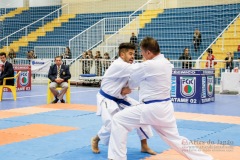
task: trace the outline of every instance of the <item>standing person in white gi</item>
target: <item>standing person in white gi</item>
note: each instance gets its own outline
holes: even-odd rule
[[[196,148],[188,148],[189,146],[194,147],[188,139],[179,135],[174,115],[174,111],[170,96],[172,69],[172,65],[160,52],[159,46],[156,40],[150,37],[147,37],[142,40],[140,45],[142,54],[146,61],[142,63],[132,64],[133,69],[128,83],[129,88],[123,88],[122,92],[125,93],[138,86],[140,87],[139,94],[139,99],[142,103],[142,104],[124,109],[123,111],[117,113],[113,116],[111,133],[108,151],[108,158],[115,160],[126,160],[127,158],[126,154],[127,150],[126,146],[127,142],[127,135],[130,131],[143,125],[151,125],[165,142],[174,149],[185,157],[191,160],[212,160],[212,157],[203,153]]]
[[[101,89],[97,95],[97,115],[101,115],[103,123],[103,125],[96,136],[91,139],[92,149],[93,153],[99,153],[100,151],[98,147],[98,142],[101,140],[103,144],[108,145],[110,136],[111,128],[111,124],[112,116],[116,113],[128,106],[133,105],[139,104],[137,101],[129,97],[121,95],[122,88],[127,86],[127,82],[129,78],[131,72],[129,69],[132,64],[134,59],[135,49],[135,45],[130,43],[122,43],[119,47],[119,58],[113,62],[105,73],[102,79],[101,85]],[[148,147],[146,138],[147,138],[153,135],[150,126],[145,125],[144,127],[139,126],[137,130],[138,135],[141,140],[141,152],[146,152],[150,154],[157,154]]]

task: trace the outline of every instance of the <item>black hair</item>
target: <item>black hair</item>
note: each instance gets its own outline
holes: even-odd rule
[[[131,43],[122,43],[120,44],[118,50],[119,48],[119,57],[121,52],[126,52],[130,49],[135,50],[135,45]]]
[[[1,56],[5,56],[6,58],[6,53],[5,52],[1,52],[0,55]]]
[[[209,48],[208,47],[207,52],[212,54],[213,52],[211,48]]]

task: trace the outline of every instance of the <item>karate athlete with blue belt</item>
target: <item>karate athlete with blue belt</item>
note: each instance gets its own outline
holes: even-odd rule
[[[166,143],[183,156],[191,160],[212,160],[212,157],[204,153],[197,148],[186,138],[179,135],[174,114],[174,109],[170,97],[172,66],[170,62],[160,53],[160,49],[157,41],[151,37],[147,37],[142,40],[140,45],[142,54],[146,61],[136,64],[132,64],[133,69],[128,82],[130,88],[125,88],[122,90],[128,90],[136,87],[140,87],[139,94],[139,99],[142,103],[139,105],[127,108],[115,114],[112,119],[112,126],[108,151],[108,158],[115,160],[126,160],[127,158],[126,154],[127,150],[126,146],[127,142],[127,135],[130,131],[143,125],[151,125]]]
[[[104,75],[102,79],[101,85],[101,89],[97,95],[97,115],[100,115],[102,118],[103,124],[97,135],[91,139],[92,150],[94,154],[100,152],[98,145],[100,139],[103,144],[108,145],[110,136],[111,128],[111,124],[112,116],[116,113],[130,106],[139,104],[139,102],[125,95],[121,95],[122,88],[127,86],[127,82],[129,78],[130,73],[132,72],[130,67],[134,61],[135,47],[132,43],[122,43],[119,47],[119,58],[112,63]],[[144,152],[155,155],[156,153],[148,147],[146,138],[153,136],[152,131],[150,126],[145,125],[144,127],[139,126],[137,129],[137,132],[141,141],[141,152]]]

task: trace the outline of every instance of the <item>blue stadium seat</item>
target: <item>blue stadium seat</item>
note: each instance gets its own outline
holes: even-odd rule
[[[236,4],[220,5],[211,6],[193,7],[183,8],[165,9],[163,14],[159,14],[157,18],[152,19],[151,23],[146,24],[144,28],[140,29],[138,36],[139,41],[146,36],[151,36],[157,39],[160,45],[161,49],[161,53],[165,54],[166,57],[171,57],[171,59],[178,59],[183,52],[183,48],[187,47],[190,49],[190,53],[193,59],[197,59],[200,55],[212,42],[222,31],[239,13],[240,3]],[[194,51],[193,40],[193,33],[196,28],[198,28],[202,35],[202,42],[199,50],[196,54]]]

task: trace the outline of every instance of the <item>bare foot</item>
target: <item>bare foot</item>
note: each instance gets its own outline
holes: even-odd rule
[[[156,155],[157,153],[148,147],[147,148],[143,148],[142,147],[141,152],[146,153],[153,155]]]
[[[101,152],[100,151],[98,147],[98,142],[101,140],[96,138],[96,137],[93,137],[91,140],[91,146],[92,152],[97,154]]]

